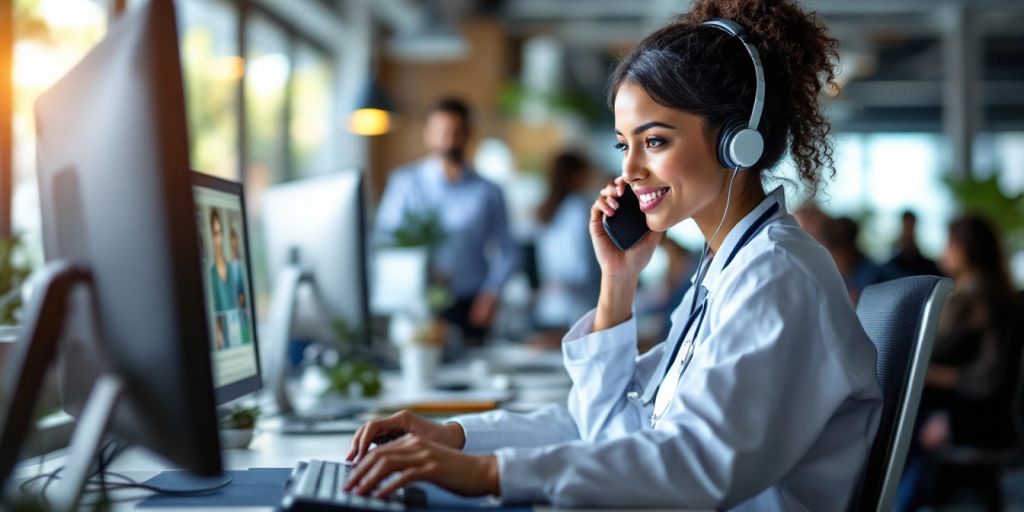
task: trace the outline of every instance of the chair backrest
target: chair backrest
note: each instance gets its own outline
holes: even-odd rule
[[[950,279],[933,276],[913,276],[864,287],[857,308],[857,314],[867,334],[874,344],[878,355],[876,368],[883,397],[883,410],[877,433],[861,481],[861,485],[855,494],[851,510],[891,511],[911,439],[926,372],[942,307],[953,289],[953,283]]]

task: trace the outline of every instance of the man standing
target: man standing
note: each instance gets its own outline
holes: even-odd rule
[[[435,279],[444,282],[456,301],[442,315],[461,329],[467,345],[479,345],[490,326],[497,306],[500,289],[516,265],[516,250],[511,238],[503,195],[497,186],[476,173],[465,160],[465,149],[471,133],[469,108],[459,99],[445,98],[436,103],[429,113],[423,135],[425,144],[430,153],[427,157],[402,166],[392,172],[378,211],[376,228],[378,240],[386,243],[410,216],[435,216],[444,234],[444,239],[432,255],[432,270]]]
[[[916,242],[916,216],[911,210],[905,210],[901,217],[901,232],[895,255],[887,264],[893,272],[902,275],[944,275],[933,261],[923,256]]]

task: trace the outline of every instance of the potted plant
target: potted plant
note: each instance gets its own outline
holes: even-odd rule
[[[246,448],[252,439],[256,422],[260,414],[259,406],[246,406],[236,403],[222,414],[220,435],[222,448]]]
[[[22,239],[18,234],[8,239],[0,239],[0,368],[2,368],[7,351],[11,349],[16,341],[20,331],[19,321],[23,304],[22,290],[31,272],[31,268],[24,254]]]
[[[359,348],[372,338],[372,330],[364,326],[351,326],[343,319],[338,319],[332,324],[338,353],[335,363],[325,368],[329,383],[325,393],[338,395],[351,398],[370,398],[379,395],[382,389],[380,374],[378,366],[369,355],[362,352]]]
[[[0,239],[0,338],[9,337],[12,332],[16,335],[18,322],[23,304],[22,297],[22,288],[31,273],[31,267],[28,263],[24,253],[23,241],[20,235],[15,235],[8,239]]]
[[[413,275],[415,284],[401,283],[402,291],[396,295],[396,303],[385,307],[390,315],[388,327],[388,337],[399,351],[399,360],[405,384],[410,389],[422,388],[430,382],[440,362],[443,348],[448,338],[449,329],[446,321],[440,316],[441,312],[454,302],[443,276],[432,275],[430,263],[435,249],[444,241],[445,236],[439,215],[436,211],[422,212],[406,212],[400,227],[393,232],[389,240],[379,248],[378,263],[385,257],[392,264],[396,264],[397,275]]]

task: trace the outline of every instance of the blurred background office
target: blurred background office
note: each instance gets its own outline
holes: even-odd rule
[[[257,312],[265,317],[272,290],[262,229],[262,192],[270,185],[355,168],[366,170],[371,224],[393,170],[428,153],[422,137],[431,107],[442,97],[457,97],[471,108],[473,131],[464,155],[465,164],[501,191],[512,239],[519,249],[514,272],[502,284],[486,343],[530,341],[538,347],[557,347],[558,334],[596,297],[596,269],[583,232],[596,188],[620,168],[604,87],[613,63],[638,39],[690,5],[684,0],[178,0],[192,167],[246,184]],[[979,342],[944,361],[964,371],[994,353],[1019,362],[1022,330],[1007,327],[1024,285],[1024,0],[807,0],[804,4],[820,13],[840,42],[839,76],[823,96],[835,135],[836,181],[815,197],[782,179],[801,223],[834,254],[855,302],[862,286],[901,275],[942,272],[956,279],[963,321],[948,328],[950,336],[969,325],[978,339],[1000,340],[986,349]],[[2,285],[43,263],[36,179],[33,101],[100,39],[118,14],[146,0],[13,0],[0,3],[0,238],[21,242],[9,253],[5,246]],[[692,257],[703,241],[693,222],[675,227],[642,276],[641,338],[652,344],[665,332],[665,317],[688,283]],[[997,292],[978,292],[968,236],[960,236],[965,213],[987,226],[997,243],[989,256],[1002,265]],[[1024,477],[1002,467],[987,479],[1002,482],[1010,504],[1024,501]],[[1008,364],[995,390],[1016,397],[1020,364]],[[986,410],[1024,424],[1013,400],[987,400]],[[984,504],[975,486],[949,499]],[[4,285],[0,312],[19,295],[12,285]],[[995,299],[972,317],[971,304]],[[956,443],[955,427],[941,442]],[[961,412],[945,410],[951,424]]]

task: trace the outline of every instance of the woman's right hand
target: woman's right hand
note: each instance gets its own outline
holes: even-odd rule
[[[618,177],[602,189],[591,210],[590,233],[596,256],[601,269],[603,279],[635,285],[643,268],[648,264],[663,233],[651,232],[627,251],[621,251],[613,242],[603,227],[603,216],[613,217],[619,206],[618,198],[624,193],[625,188],[629,186],[622,177]]]
[[[603,224],[603,216],[614,216],[619,206],[618,199],[629,185],[620,176],[602,189],[591,210],[590,232],[595,252],[602,274],[601,289],[593,325],[594,332],[602,330],[624,322],[631,316],[633,300],[641,271],[649,262],[663,234],[659,232],[651,232],[626,251],[621,251],[614,243],[605,230]]]
[[[436,442],[455,449],[461,450],[465,444],[465,434],[460,424],[452,422],[441,424],[423,418],[408,411],[401,411],[388,417],[369,421],[358,429],[353,438],[350,451],[346,457],[347,461],[359,462],[368,452],[371,444],[382,444],[408,434],[413,434],[422,439]]]

